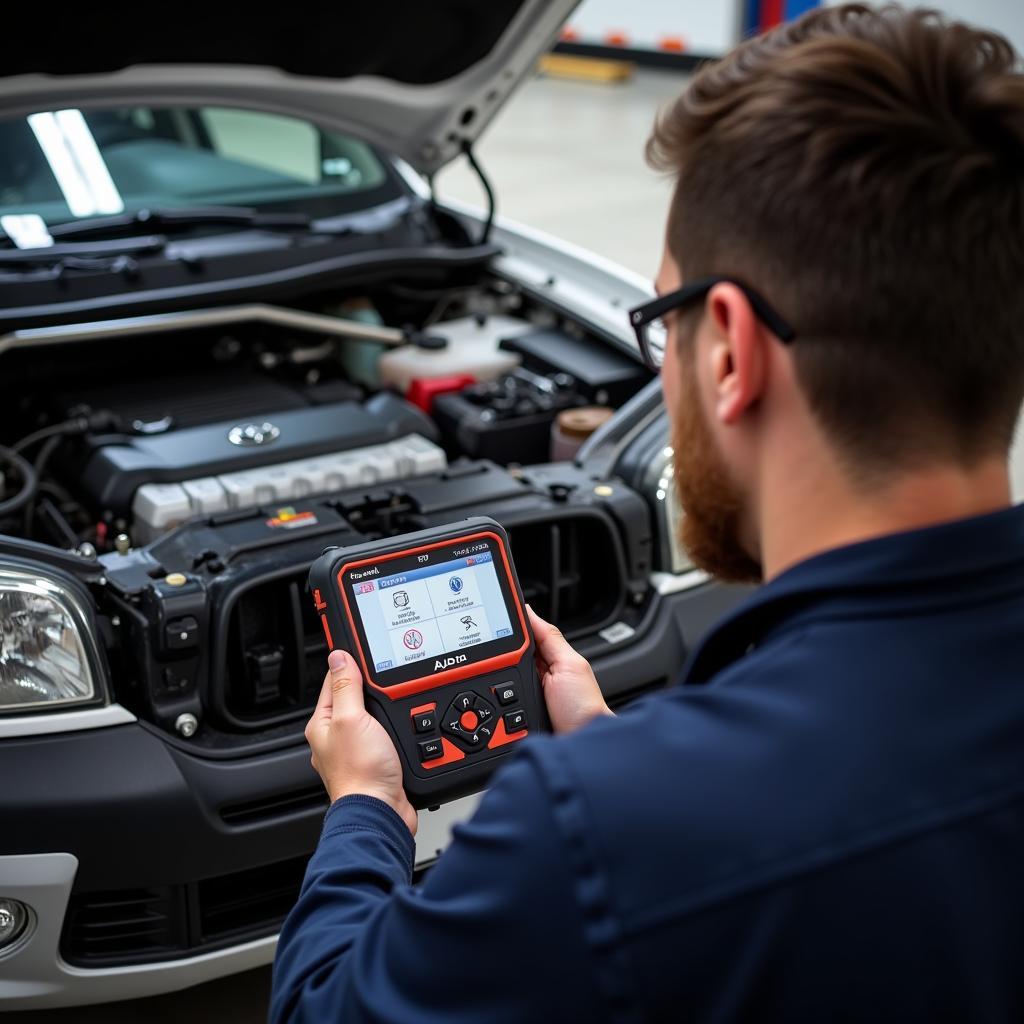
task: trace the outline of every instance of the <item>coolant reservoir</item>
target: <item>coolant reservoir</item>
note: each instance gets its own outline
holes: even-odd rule
[[[482,321],[475,317],[464,317],[432,325],[424,333],[432,337],[442,337],[448,342],[444,348],[424,348],[411,344],[388,351],[380,357],[378,368],[381,384],[405,395],[412,380],[468,374],[481,381],[491,380],[519,365],[520,358],[518,354],[500,350],[498,346],[502,339],[523,334],[535,328],[527,321],[493,314]]]
[[[350,381],[375,389],[380,388],[379,371],[379,360],[382,353],[387,350],[387,346],[377,342],[353,338],[345,339],[341,352],[341,363]],[[383,326],[383,321],[379,314],[367,299],[351,299],[336,307],[333,311],[339,317],[377,326]]]

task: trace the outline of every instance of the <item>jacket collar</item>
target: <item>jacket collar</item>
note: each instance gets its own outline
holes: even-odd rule
[[[681,678],[684,684],[704,683],[770,633],[810,607],[841,597],[867,599],[869,594],[889,593],[918,585],[945,583],[999,569],[1024,570],[1024,506],[1016,506],[996,512],[919,529],[887,535],[824,552],[794,566],[760,588],[716,625],[692,653]]]

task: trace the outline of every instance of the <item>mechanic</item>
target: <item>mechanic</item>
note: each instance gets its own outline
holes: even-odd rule
[[[1007,454],[1024,391],[1024,78],[1006,41],[921,11],[847,6],[822,10],[748,43],[701,71],[657,123],[647,156],[675,177],[658,288],[665,300],[633,315],[646,357],[658,362],[672,428],[686,544],[700,565],[724,580],[765,581],[693,651],[681,684],[611,715],[589,667],[551,625],[534,616],[543,686],[556,736],[530,740],[506,767],[420,886],[411,887],[416,816],[403,794],[398,758],[383,729],[363,711],[360,673],[350,656],[336,650],[307,737],[332,801],[299,900],[282,931],[274,976],[273,1021],[857,1021],[1024,1021],[1024,509],[1011,507]],[[651,318],[667,318],[664,346]]]

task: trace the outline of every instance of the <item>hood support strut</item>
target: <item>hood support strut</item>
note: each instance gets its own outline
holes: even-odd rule
[[[460,148],[469,165],[478,178],[485,193],[487,201],[487,209],[485,222],[477,244],[486,244],[489,239],[496,211],[496,198],[493,188],[489,179],[476,158],[469,140],[463,138]],[[431,200],[436,206],[436,197],[434,176],[432,174],[429,179],[431,192]]]
[[[463,140],[461,148],[470,166],[476,174],[482,186],[487,197],[487,215],[480,239],[478,244],[484,244],[488,242],[496,210],[496,197],[489,179],[474,155],[471,142],[467,140]]]

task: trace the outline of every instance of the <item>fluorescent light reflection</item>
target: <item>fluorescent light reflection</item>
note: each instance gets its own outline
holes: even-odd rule
[[[52,170],[66,202],[73,216],[84,217],[100,214],[116,214],[123,211],[124,204],[81,111],[73,108],[61,111],[36,113],[28,117],[28,122]]]

